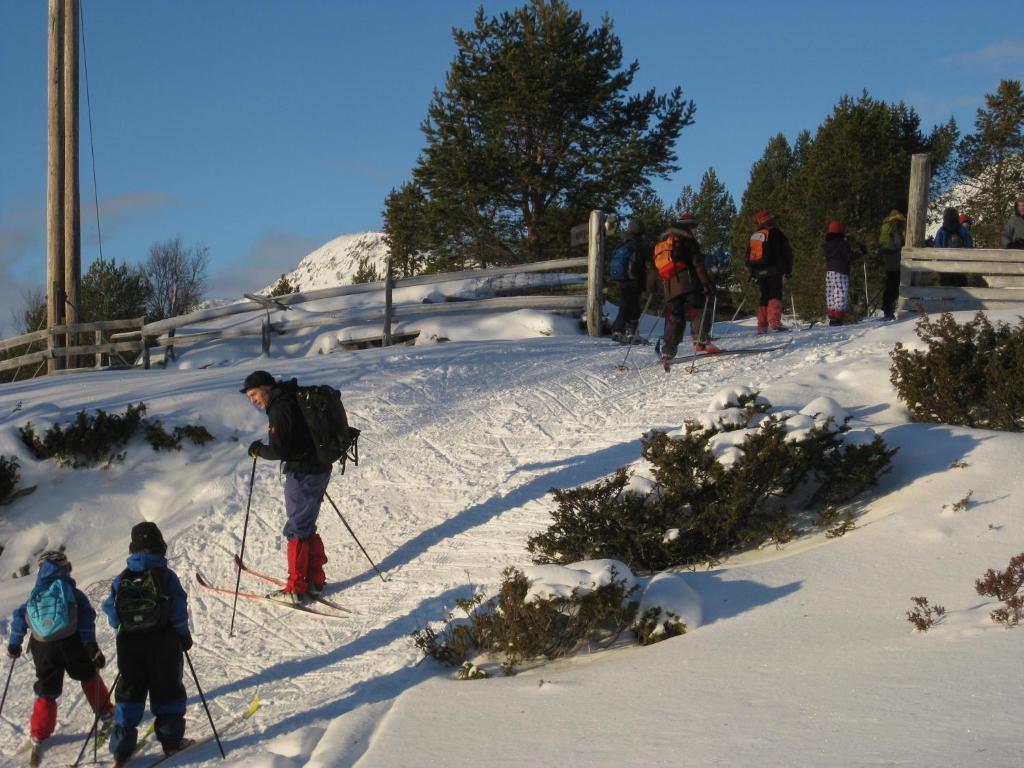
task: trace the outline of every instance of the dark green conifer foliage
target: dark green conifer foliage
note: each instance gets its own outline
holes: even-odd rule
[[[912,419],[1012,431],[1024,431],[1024,391],[1019,383],[1024,380],[1024,318],[1015,326],[1000,323],[993,325],[984,313],[978,312],[972,321],[958,324],[950,313],[944,313],[936,320],[925,317],[918,322],[916,332],[927,347],[922,350],[910,350],[898,342],[891,353],[890,378],[898,395],[908,408]]]
[[[966,190],[966,201],[958,204],[960,212],[969,214],[974,222],[972,231],[975,247],[1001,248],[1001,232],[1018,194],[1024,189],[1024,91],[1019,80],[1001,80],[995,93],[985,94],[985,107],[977,109],[974,133],[964,136],[958,145],[955,172],[949,183],[961,185],[961,191]],[[936,201],[936,207],[942,207],[949,201],[940,196]]]
[[[569,251],[568,229],[585,220],[591,209],[618,210],[631,195],[649,186],[650,179],[676,170],[674,145],[683,127],[692,122],[695,106],[682,98],[681,88],[660,96],[652,89],[639,94],[628,93],[638,70],[637,61],[623,66],[622,47],[608,17],[593,27],[561,0],[532,0],[528,4],[490,18],[480,7],[471,28],[453,30],[457,52],[442,88],[436,90],[422,128],[426,141],[413,175],[425,198],[429,261],[451,265],[489,265],[563,256]],[[412,209],[390,197],[387,216]]]
[[[82,277],[80,297],[80,315],[82,322],[136,318],[146,315],[146,303],[151,294],[144,274],[140,268],[117,262],[115,258],[109,260],[96,258]]]

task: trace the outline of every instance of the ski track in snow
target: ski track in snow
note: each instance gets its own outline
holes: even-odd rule
[[[675,428],[705,408],[709,395],[725,384],[751,383],[771,397],[772,383],[827,357],[815,340],[828,341],[830,351],[840,334],[813,331],[793,334],[790,347],[763,355],[698,361],[693,375],[682,365],[667,374],[649,365],[650,348],[631,350],[628,371],[617,370],[626,348],[603,341],[563,337],[495,345],[469,343],[398,350],[372,355],[372,364],[360,370],[360,353],[338,357],[348,383],[342,393],[353,424],[363,429],[361,464],[333,477],[328,492],[388,581],[381,581],[325,499],[318,526],[328,551],[329,596],[356,612],[344,621],[326,620],[239,598],[233,638],[228,635],[233,597],[200,589],[193,578],[198,569],[216,585],[233,588],[236,577],[232,554],[240,550],[251,466],[242,449],[249,437],[214,450],[237,458],[226,496],[197,506],[194,525],[171,542],[170,559],[188,593],[196,644],[191,654],[215,719],[241,712],[257,692],[264,703],[248,725],[225,735],[228,764],[260,766],[355,766],[370,748],[397,695],[438,671],[422,661],[409,636],[414,630],[442,618],[459,597],[495,588],[506,565],[529,562],[525,538],[546,526],[553,505],[547,491],[591,482],[640,457],[640,434],[652,428]],[[256,570],[277,576],[285,573],[283,481],[275,463],[258,463],[245,546],[245,561]],[[2,753],[12,755],[22,741],[31,700],[25,663],[6,707],[17,732],[0,737]],[[69,680],[62,700],[58,730],[84,731],[85,711]],[[186,668],[189,734],[203,736],[209,728]],[[295,361],[302,382],[330,379],[330,359]],[[173,765],[202,765],[215,758],[215,743],[175,760]],[[204,474],[224,461],[195,464],[195,489],[221,480]],[[101,645],[113,660],[113,637],[102,616],[98,620]],[[243,572],[241,589],[265,593],[271,586]],[[97,608],[110,582],[90,586],[87,591]],[[63,745],[50,753],[63,755],[71,749]],[[113,662],[104,674],[111,683]]]

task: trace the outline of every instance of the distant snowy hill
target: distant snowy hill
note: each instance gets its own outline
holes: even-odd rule
[[[362,266],[373,267],[378,276],[383,276],[389,251],[382,232],[371,232],[341,235],[305,256],[295,269],[284,274],[290,283],[302,290],[309,290],[349,284]],[[268,293],[278,281],[274,281],[258,293]]]

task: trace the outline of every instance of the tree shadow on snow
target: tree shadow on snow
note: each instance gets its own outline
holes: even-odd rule
[[[768,586],[751,580],[722,580],[723,571],[709,571],[705,572],[686,572],[685,581],[700,595],[702,603],[702,627],[719,620],[730,619],[752,609],[765,605],[798,591],[802,586],[802,582],[798,581],[775,587]]]
[[[532,479],[503,495],[499,495],[464,510],[453,517],[416,535],[378,563],[380,570],[385,573],[404,565],[410,564],[436,544],[484,524],[506,512],[546,496],[553,487],[568,488],[595,481],[639,457],[638,441],[632,440],[602,449],[590,454],[571,457],[564,462],[556,462],[557,469]],[[339,583],[331,590],[340,592],[364,581],[376,578],[376,572],[371,568],[362,573]]]
[[[908,423],[896,426],[884,431],[881,435],[887,445],[900,450],[892,459],[892,471],[880,479],[878,492],[885,493],[899,489],[925,476],[947,471],[952,463],[963,459],[986,438],[963,433],[947,425],[928,423]]]
[[[299,680],[305,674],[322,674],[323,670],[331,666],[387,647],[397,640],[407,639],[411,647],[412,641],[409,636],[429,622],[441,619],[454,607],[456,599],[471,597],[473,593],[472,587],[468,585],[447,590],[439,595],[427,597],[415,608],[405,615],[396,618],[389,623],[369,630],[350,641],[325,653],[291,659],[204,692],[208,701],[215,699],[219,696],[262,688],[274,682]],[[436,673],[436,668],[428,664],[421,664],[415,667],[404,667],[396,673],[406,672],[426,666],[428,673],[421,677]],[[392,686],[388,695],[392,696],[409,686],[404,684],[399,688]],[[190,703],[199,704],[198,695],[189,699]],[[366,699],[361,699],[352,706],[368,703]],[[307,718],[311,712],[304,712],[302,717]]]

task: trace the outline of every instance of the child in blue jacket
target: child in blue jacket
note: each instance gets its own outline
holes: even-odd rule
[[[85,594],[79,590],[70,574],[73,567],[63,551],[49,550],[38,556],[38,573],[33,596],[14,611],[7,653],[13,660],[21,655],[23,639],[30,632],[29,648],[36,672],[34,690],[37,696],[30,721],[30,737],[33,743],[33,763],[37,762],[39,745],[52,735],[56,724],[57,700],[61,694],[65,674],[79,682],[92,709],[106,722],[114,715],[107,688],[98,671],[105,666],[105,659],[96,642],[95,623],[96,613]],[[63,623],[63,630],[46,623],[35,608],[30,611],[30,603],[36,603],[36,593],[73,595],[73,603],[68,600],[66,615],[72,617]],[[50,590],[57,581],[64,582],[70,590]]]
[[[102,606],[110,624],[117,632],[117,658],[121,677],[115,689],[115,721],[108,745],[118,767],[128,762],[137,744],[137,728],[143,716],[147,695],[155,721],[155,733],[166,754],[173,754],[192,743],[184,737],[186,695],[183,684],[183,653],[192,647],[192,639],[189,631],[187,597],[176,574],[167,566],[165,542],[156,523],[144,522],[132,527],[127,568],[113,580],[110,594]]]

